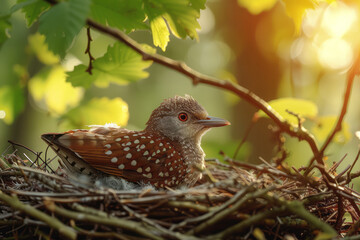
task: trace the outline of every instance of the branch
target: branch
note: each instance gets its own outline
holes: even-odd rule
[[[313,136],[304,128],[294,128],[290,123],[285,120],[265,101],[249,90],[237,84],[227,81],[208,76],[196,71],[188,66],[183,62],[176,61],[167,57],[157,54],[152,54],[148,53],[142,49],[141,45],[125,34],[113,28],[111,28],[96,22],[90,19],[87,19],[87,24],[91,27],[107,35],[109,35],[122,42],[126,45],[131,48],[142,56],[144,60],[151,60],[185,75],[192,79],[193,84],[196,85],[200,83],[231,91],[257,108],[261,110],[274,121],[277,126],[284,132],[285,132],[291,136],[307,142],[311,149],[318,164],[324,165],[323,160]]]
[[[355,76],[359,74],[360,62],[360,53],[358,53],[353,65],[349,71],[347,78],[347,83],[345,92],[344,97],[342,108],[336,124],[333,130],[321,148],[320,151],[321,156],[323,156],[326,149],[333,139],[336,133],[342,130],[342,123],[346,113],[351,93],[352,87],[354,80]]]
[[[88,27],[87,30],[87,37],[88,41],[87,43],[87,47],[85,51],[85,54],[88,54],[89,58],[89,64],[87,70],[86,68],[86,72],[88,72],[91,76],[92,74],[92,70],[93,66],[92,64],[95,59],[92,55],[90,50],[91,44],[92,39],[90,31],[90,27]]]

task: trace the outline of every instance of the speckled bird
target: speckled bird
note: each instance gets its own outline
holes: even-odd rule
[[[229,125],[228,121],[223,119],[209,116],[207,112],[195,99],[187,95],[184,97],[176,96],[163,101],[160,106],[153,111],[144,130],[140,131],[133,131],[122,128],[115,125],[93,126],[88,130],[73,130],[62,133],[53,133],[43,134],[42,138],[58,155],[62,160],[68,172],[77,175],[85,175],[94,178],[101,175],[114,176],[136,184],[150,184],[156,188],[163,188],[167,187],[174,188],[182,186],[189,187],[194,185],[201,175],[197,168],[205,168],[204,160],[205,154],[200,145],[202,136],[211,128]]]

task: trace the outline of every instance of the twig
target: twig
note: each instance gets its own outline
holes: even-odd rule
[[[209,208],[205,206],[198,203],[194,203],[189,201],[169,201],[167,204],[172,207],[184,209],[190,209],[195,210],[201,213],[207,213],[209,210]]]
[[[231,214],[234,213],[248,201],[251,199],[254,199],[259,197],[276,188],[274,187],[270,187],[270,188],[259,190],[253,193],[250,193],[245,196],[235,203],[230,207],[219,212],[213,216],[213,217],[194,228],[194,229],[190,230],[188,234],[192,235],[193,234],[197,234],[202,232],[208,229],[216,224]]]
[[[288,201],[282,200],[278,198],[271,194],[266,194],[262,196],[267,199],[267,200],[271,202],[272,200],[277,205],[285,208],[290,211],[294,214],[308,222],[310,226],[311,226],[316,229],[318,229],[324,232],[325,233],[329,234],[329,237],[333,237],[337,236],[337,232],[329,225],[314,215],[307,211],[303,205],[300,201]]]
[[[347,111],[347,109],[349,102],[350,97],[353,83],[355,78],[355,76],[359,74],[360,62],[360,53],[357,53],[357,57],[348,73],[346,89],[344,94],[344,98],[341,111],[335,126],[333,130],[330,134],[321,148],[319,152],[321,156],[323,156],[326,149],[333,139],[336,133],[342,130],[342,123]]]
[[[322,146],[319,151],[319,157],[323,158],[326,149],[332,141],[335,136],[337,132],[341,131],[342,127],[342,123],[347,111],[353,83],[355,78],[355,76],[359,74],[360,60],[360,53],[357,53],[357,57],[348,73],[347,78],[346,90],[345,90],[343,102],[339,117],[338,118],[334,128],[327,138],[323,145]],[[309,164],[310,167],[313,164],[314,160],[317,160],[315,155],[311,160]],[[305,175],[309,175],[309,171],[305,171]]]
[[[195,218],[191,218],[177,224],[175,224],[169,229],[173,230],[177,228],[182,227],[190,223],[194,223],[204,221],[212,217],[237,202],[247,194],[256,190],[256,189],[252,184],[251,186],[247,186],[243,188],[239,191],[231,198],[226,202],[220,206],[214,208],[214,210]]]
[[[87,236],[88,237],[98,239],[117,239],[124,240],[128,240],[130,239],[125,236],[118,234],[120,233],[112,232],[100,232],[88,231],[81,228],[77,226],[73,220],[71,220],[70,223],[71,226],[79,232],[79,234],[82,234]]]
[[[85,51],[85,54],[88,54],[89,58],[89,64],[87,70],[86,68],[86,72],[88,72],[91,76],[92,74],[93,64],[93,60],[95,60],[95,59],[92,55],[90,50],[91,46],[91,41],[93,40],[91,36],[90,29],[90,27],[87,27],[87,40],[88,38],[87,47]]]
[[[350,182],[352,179],[353,178],[351,172],[353,168],[358,160],[360,155],[360,148],[357,154],[353,163],[352,164],[350,169],[347,173],[347,175],[346,184],[350,183]]]
[[[225,239],[231,235],[243,231],[249,227],[257,223],[259,223],[268,218],[272,218],[276,216],[285,211],[286,208],[283,205],[282,207],[278,207],[273,209],[262,212],[252,216],[245,220],[228,228],[221,232],[215,235],[209,236],[209,239]]]
[[[143,222],[144,222],[154,227],[160,231],[163,232],[163,235],[168,235],[164,237],[170,237],[173,239],[179,239],[198,240],[200,239],[194,236],[186,235],[185,235],[178,232],[174,232],[163,227],[154,222],[147,218],[139,214],[132,210],[128,207],[127,206],[123,206],[125,210],[139,219]]]
[[[152,239],[158,240],[162,240],[162,238],[152,233],[152,231],[143,224],[119,218],[109,216],[107,217],[103,217],[86,213],[70,211],[61,207],[57,206],[54,202],[50,201],[44,201],[46,208],[56,214],[63,216],[67,218],[72,219],[79,221],[83,221],[87,222],[96,223],[109,226],[118,227],[137,233],[145,237]]]
[[[237,147],[234,153],[233,158],[234,159],[236,159],[238,153],[241,148],[246,141],[255,123],[254,124],[254,120],[253,119],[247,128],[245,133],[241,141]]]
[[[0,200],[10,206],[14,209],[21,211],[35,218],[44,222],[50,226],[50,227],[55,229],[62,235],[70,239],[76,239],[77,234],[76,233],[73,229],[65,225],[56,218],[52,217],[37,209],[27,204],[25,204],[18,200],[19,199],[15,196],[9,196],[0,191]]]

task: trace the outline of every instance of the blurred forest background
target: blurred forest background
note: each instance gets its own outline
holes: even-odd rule
[[[165,53],[159,47],[156,52],[172,58],[183,61],[199,72],[220,78],[236,81],[267,101],[287,97],[306,99],[316,104],[318,113],[306,121],[305,126],[313,130],[319,145],[323,142],[330,131],[341,108],[347,73],[356,56],[360,41],[360,1],[286,1],[268,0],[246,1],[208,0],[198,21],[201,27],[198,31],[199,40],[179,39],[171,35]],[[136,130],[143,129],[152,110],[157,107],[164,98],[187,94],[191,95],[203,105],[211,115],[228,119],[233,124],[229,127],[214,129],[204,137],[202,145],[208,158],[221,158],[220,149],[231,157],[244,136],[257,109],[236,96],[218,89],[204,85],[194,86],[185,76],[154,63],[148,69],[148,77],[137,81],[106,85],[98,83],[85,90],[79,86],[75,88],[65,81],[64,69],[69,72],[80,63],[88,64],[89,56],[84,53],[87,45],[87,32],[84,28],[75,39],[63,60],[51,53],[44,43],[44,37],[37,33],[38,22],[28,28],[23,12],[17,11],[9,18],[12,28],[1,27],[10,38],[1,42],[0,57],[0,154],[9,146],[8,139],[23,144],[36,151],[45,151],[46,146],[40,138],[41,133],[65,131],[73,128],[85,128],[86,124],[79,126],[74,108],[87,104],[95,97],[121,98],[124,102],[117,102],[122,108],[119,124],[127,128]],[[358,150],[359,141],[354,134],[360,128],[359,85],[358,79],[354,85],[343,130],[327,150],[329,165],[347,155],[340,170],[352,162]],[[275,142],[269,126],[272,122],[265,118],[256,122],[237,156],[237,160],[257,163],[261,157],[269,161],[274,155]],[[298,167],[308,164],[312,153],[307,144],[287,137],[286,146],[290,154],[287,160],[289,164]],[[92,30],[91,54],[96,58],[102,57],[109,46],[115,43],[114,39]],[[103,124],[101,116],[108,114],[105,99],[98,103],[98,111],[89,111],[88,124]],[[153,46],[151,32],[145,30],[128,33],[136,41]],[[0,16],[8,11],[17,2],[12,0],[0,0]],[[10,94],[9,90],[15,83],[21,86]],[[127,121],[127,108],[129,116]]]

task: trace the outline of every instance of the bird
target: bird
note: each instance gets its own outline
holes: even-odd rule
[[[136,131],[125,129],[113,124],[99,125],[93,125],[88,129],[72,130],[61,133],[50,133],[44,134],[40,137],[56,152],[64,164],[66,172],[77,175],[84,175],[94,178],[100,176],[113,176],[135,184],[148,184],[156,188],[167,188],[192,187],[202,175],[200,169],[205,169],[205,154],[201,147],[202,136],[211,128],[230,125],[230,122],[224,119],[209,116],[206,110],[191,96],[185,94],[185,97],[177,96],[166,99],[152,112],[144,130]]]

